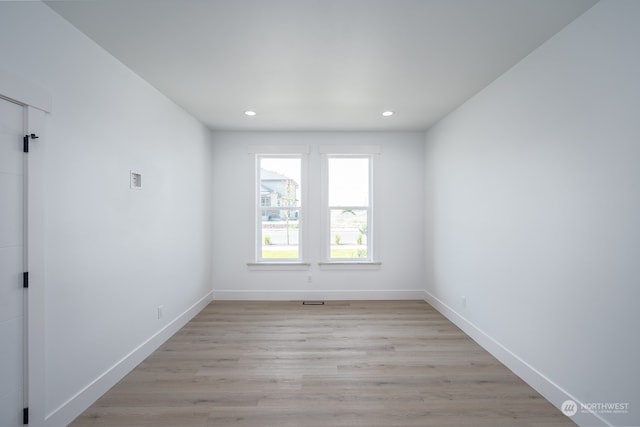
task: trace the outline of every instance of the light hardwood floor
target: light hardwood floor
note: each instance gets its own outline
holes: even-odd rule
[[[252,426],[327,426],[389,427],[394,426],[467,426],[480,427],[521,426],[542,427],[574,425],[569,419],[424,301],[329,301],[323,306],[304,306],[299,302],[225,302],[212,303],[180,331],[72,423],[73,427],[98,426],[169,426],[173,427]]]

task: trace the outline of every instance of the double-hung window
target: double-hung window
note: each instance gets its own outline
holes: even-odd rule
[[[305,219],[303,212],[304,195],[303,186],[305,158],[303,154],[255,154],[256,190],[254,198],[254,204],[256,211],[256,261],[261,262],[301,262],[303,258],[302,241],[303,241],[302,224]]]
[[[380,151],[377,146],[320,146],[317,153],[311,153],[311,146],[249,146],[249,153],[253,161],[255,191],[252,197],[252,203],[255,215],[254,240],[252,247],[252,261],[248,263],[249,268],[304,269],[311,267],[310,261],[315,258],[321,268],[377,268],[379,264],[374,228],[374,170]],[[314,162],[308,167],[310,155]],[[308,216],[309,206],[314,209]],[[308,169],[311,179],[307,179]]]
[[[374,153],[358,153],[354,154],[342,153],[333,154],[329,151],[324,153],[324,178],[326,191],[324,207],[325,211],[325,259],[329,262],[373,262],[373,167]]]

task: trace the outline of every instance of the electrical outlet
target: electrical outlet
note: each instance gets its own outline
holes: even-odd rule
[[[162,305],[161,305],[157,307],[157,318],[160,319],[163,317],[164,306]]]
[[[308,275],[307,277],[307,281],[308,283],[312,283],[313,281],[312,275]]]
[[[461,299],[461,303],[463,308],[466,308],[467,302],[466,296],[462,296]]]

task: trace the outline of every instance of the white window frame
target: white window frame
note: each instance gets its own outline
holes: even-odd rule
[[[250,269],[266,267],[272,267],[290,269],[306,269],[311,264],[307,261],[308,232],[307,209],[308,167],[309,146],[303,145],[295,146],[250,146],[248,150],[251,160],[254,190],[251,201],[254,213],[253,240],[251,251],[251,261],[247,263]],[[300,206],[294,209],[299,211],[298,228],[298,258],[294,259],[280,258],[262,258],[262,210],[261,201],[260,162],[262,158],[285,158],[300,159],[301,163],[300,194]],[[280,206],[275,209],[282,210]]]
[[[321,155],[322,199],[322,230],[323,239],[322,260],[319,264],[321,268],[362,266],[376,268],[382,264],[379,260],[378,245],[375,217],[376,183],[375,179],[380,148],[376,146],[320,146],[319,150]],[[330,158],[367,158],[369,162],[369,201],[367,207],[354,207],[340,206],[340,208],[350,208],[367,211],[367,258],[331,258],[330,254],[331,248],[331,219],[330,214],[332,208],[329,204],[329,170],[328,166]]]

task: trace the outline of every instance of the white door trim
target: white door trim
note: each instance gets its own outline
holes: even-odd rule
[[[27,367],[28,377],[26,386],[28,391],[29,425],[38,427],[45,426],[45,350],[45,295],[46,289],[44,269],[45,264],[44,247],[44,153],[46,147],[46,123],[47,113],[51,111],[51,97],[46,91],[37,85],[0,70],[0,95],[26,107],[25,128],[28,134],[35,133],[40,138],[30,141],[30,149],[25,161],[24,175],[25,179],[26,213],[25,221],[26,229],[25,243],[27,247],[25,265],[29,274],[29,289],[27,293],[27,313],[24,313],[27,320]]]

